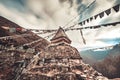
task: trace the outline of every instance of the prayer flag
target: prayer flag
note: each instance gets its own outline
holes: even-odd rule
[[[117,13],[119,10],[119,4],[115,6],[113,8]]]
[[[109,9],[104,12],[108,15],[111,13],[111,9]]]

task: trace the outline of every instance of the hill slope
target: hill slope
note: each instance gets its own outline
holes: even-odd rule
[[[27,61],[29,62],[30,59],[35,55],[35,51],[38,50],[43,50],[45,49],[48,44],[49,46],[49,42],[41,37],[40,37],[33,33],[29,31],[24,32],[20,31],[13,33],[11,33],[7,30],[1,27],[3,26],[11,28],[22,28],[22,27],[14,23],[7,19],[0,16],[0,38],[3,37],[4,37],[4,39],[0,39],[0,80],[13,80],[14,75],[16,74],[15,69],[16,71],[16,64],[17,66],[19,62],[22,66],[22,64]],[[11,50],[11,46],[8,46],[9,43],[15,46]],[[25,44],[29,47],[25,49],[24,49],[24,48],[23,44],[24,45]],[[21,36],[23,35],[26,34],[30,36]],[[16,37],[16,35],[21,35],[18,37]],[[7,36],[12,36],[10,37],[5,37]],[[31,43],[29,46],[28,43]],[[37,47],[36,45],[37,43]],[[19,67],[18,65],[17,67]]]

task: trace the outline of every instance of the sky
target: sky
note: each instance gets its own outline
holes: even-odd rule
[[[77,23],[86,19],[99,13],[116,5],[116,4],[120,4],[120,0],[95,0],[95,2],[87,9],[85,9],[88,5],[94,1],[94,0],[0,0],[0,16],[2,16],[16,23],[25,28],[30,29],[58,29],[60,25],[62,27],[65,26],[65,29],[66,28]],[[83,30],[84,37],[86,41],[87,44],[85,45],[83,44],[81,34],[80,36],[80,31],[70,31],[66,32],[68,36],[72,41],[72,45],[79,48],[90,47],[98,47],[111,45],[116,44],[120,42],[120,24],[119,24],[115,26],[105,27],[93,30],[87,29],[89,30]],[[113,9],[112,12],[109,16],[105,15],[101,20],[99,17],[91,22],[83,26],[76,25],[75,27],[82,27],[86,26],[95,25],[106,23],[115,22],[120,21],[120,10],[117,14]],[[44,37],[44,35],[40,35],[40,36]],[[66,26],[65,25],[68,23],[70,23]],[[82,14],[81,12],[84,10],[84,11]]]

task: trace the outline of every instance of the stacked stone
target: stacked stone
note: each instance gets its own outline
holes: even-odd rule
[[[96,71],[89,65],[82,62],[82,58],[80,56],[78,50],[74,48],[69,45],[65,44],[60,44],[62,45],[52,45],[47,47],[45,52],[41,52],[41,55],[40,53],[39,58],[36,64],[33,65],[35,66],[31,66],[31,68],[29,70],[22,74],[21,78],[19,79],[22,80],[36,80],[37,77],[37,80],[107,80],[107,78],[103,77],[102,74],[101,74]],[[71,50],[71,55],[67,56],[67,55],[68,52],[69,54]],[[66,55],[66,56],[62,56],[65,55]],[[69,50],[66,50],[67,49]]]
[[[103,76],[92,68],[90,65],[83,63],[82,59],[80,55],[80,54],[77,49],[69,45],[71,42],[69,38],[67,36],[62,28],[59,28],[58,32],[56,34],[53,38],[50,45],[49,45],[44,49],[46,50],[41,51],[41,53],[31,61],[33,61],[32,64],[32,65],[27,66],[25,72],[23,72],[19,80],[109,80]]]

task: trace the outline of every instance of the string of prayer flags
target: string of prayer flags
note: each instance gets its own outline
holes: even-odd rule
[[[19,31],[23,32],[27,31],[27,29],[19,27],[17,28],[9,28],[9,32],[19,32]]]
[[[72,30],[76,30],[85,29],[94,29],[99,28],[103,26],[106,27],[112,25],[113,26],[117,26],[115,25],[120,24],[120,22],[114,22],[112,23],[102,24],[98,25],[85,27],[79,28],[72,28]],[[70,28],[69,30],[71,30]],[[80,23],[81,23],[81,22],[80,21]]]
[[[85,22],[89,22],[88,23],[94,19],[97,19],[98,15],[100,18],[103,18],[105,13],[108,15],[112,14],[111,13],[111,10],[112,8],[116,11],[114,12],[118,12],[120,9],[120,4],[119,4],[115,6],[104,11],[96,15],[94,15],[94,16],[89,18],[85,20],[78,24],[82,25],[80,26],[85,25]],[[93,17],[94,17],[94,18],[93,19]]]
[[[12,33],[19,31],[25,32],[26,30],[27,32],[27,29],[19,27],[17,28],[11,28],[6,26],[2,26],[3,29],[7,30]]]
[[[10,36],[0,37],[0,39],[4,39],[11,38],[11,39],[16,38],[23,36],[23,37],[30,36],[32,35],[29,34],[20,34],[22,35],[18,35]]]
[[[119,23],[120,25],[120,22],[115,22],[117,23],[111,23],[111,25],[115,26]]]

